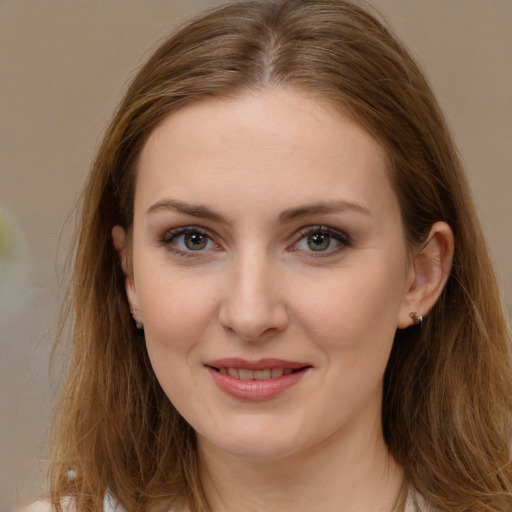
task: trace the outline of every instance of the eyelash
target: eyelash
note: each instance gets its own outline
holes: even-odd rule
[[[307,238],[314,235],[321,235],[329,237],[329,245],[333,239],[340,244],[336,247],[318,251],[310,250],[303,251],[308,253],[313,257],[328,257],[334,255],[351,246],[352,242],[349,235],[341,231],[325,226],[316,226],[307,226],[297,231],[294,237],[294,242],[289,246],[288,251],[291,252],[299,251],[297,245],[303,240],[307,242]],[[195,226],[186,226],[166,231],[159,241],[161,245],[166,247],[178,256],[187,257],[197,257],[200,253],[204,251],[204,248],[193,250],[194,249],[185,250],[181,249],[176,246],[176,241],[179,237],[187,235],[199,235],[207,239],[206,244],[211,243],[215,244],[215,250],[221,247],[216,242],[210,232],[202,228]]]
[[[310,250],[305,252],[310,253],[312,257],[327,257],[335,255],[352,245],[352,241],[349,235],[336,229],[326,226],[316,226],[306,226],[298,231],[295,241],[291,246],[290,251],[301,250],[296,248],[297,244],[303,240],[307,242],[307,238],[313,235],[321,235],[329,237],[329,244],[333,239],[340,244],[336,247],[318,251]]]
[[[201,235],[207,239],[207,244],[211,242],[215,243],[215,248],[221,247],[214,240],[210,232],[207,231],[202,228],[195,226],[186,226],[166,231],[159,241],[161,245],[166,247],[178,256],[187,257],[196,257],[203,249],[194,250],[193,249],[183,250],[176,246],[176,241],[179,237],[187,235]]]

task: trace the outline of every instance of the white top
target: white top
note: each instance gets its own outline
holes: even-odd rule
[[[117,504],[116,506],[116,500],[112,493],[108,490],[104,497],[103,506],[103,511],[106,512],[126,512],[125,508],[121,506],[123,505]]]
[[[116,499],[110,491],[107,492],[104,498],[104,506],[103,508],[104,512],[126,512],[125,508],[120,505],[121,504],[116,504]],[[414,507],[412,493],[409,492],[404,512],[415,512],[416,510]],[[421,512],[429,512],[429,509],[424,502],[422,498],[417,496],[418,505]]]
[[[116,500],[112,493],[108,491],[104,498],[103,512],[126,512],[125,508],[118,504],[116,504]],[[38,501],[18,511],[19,512],[51,512],[50,504],[46,502]],[[405,509],[405,512],[415,512],[412,499],[412,495],[409,493]],[[429,509],[421,498],[419,498],[418,503],[422,512],[428,512]],[[63,511],[69,511],[69,507],[63,507]]]

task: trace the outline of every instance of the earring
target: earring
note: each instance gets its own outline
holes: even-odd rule
[[[413,311],[409,313],[409,317],[413,320],[414,324],[417,325],[421,324],[423,320],[423,317],[416,312],[414,311]]]
[[[143,328],[143,324],[140,322],[135,318],[135,314],[136,310],[134,308],[131,312],[131,314],[135,323],[136,328],[140,330]]]

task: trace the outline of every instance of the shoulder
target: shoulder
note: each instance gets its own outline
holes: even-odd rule
[[[37,501],[14,510],[11,512],[52,512],[51,504],[46,501]],[[114,495],[108,490],[104,498],[103,507],[104,512],[126,512],[124,508],[118,503]],[[74,507],[69,503],[63,503],[62,512],[74,512]]]
[[[43,501],[37,501],[25,506],[23,506],[14,510],[13,512],[51,512],[51,505],[49,502]]]
[[[47,501],[41,501],[37,501],[17,509],[11,512],[52,512],[51,504]],[[125,510],[117,501],[110,491],[107,492],[104,498],[103,507],[104,512],[125,512]],[[72,512],[76,509],[70,502],[70,500],[64,499],[62,503],[62,508],[63,512]]]
[[[40,500],[29,504],[16,509],[11,512],[52,512],[52,507],[49,501]],[[63,512],[73,512],[75,509],[68,499],[64,499],[61,503]]]

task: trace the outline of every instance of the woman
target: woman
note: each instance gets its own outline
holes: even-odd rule
[[[55,418],[50,474],[51,505],[76,510],[243,510],[502,511],[512,509],[511,423],[509,342],[496,284],[465,179],[446,125],[428,84],[407,51],[368,12],[345,0],[283,0],[275,2],[244,2],[217,9],[196,19],[163,44],[136,76],[106,134],[86,187],[77,239],[72,293],[63,321],[71,322],[73,343],[67,378]]]

